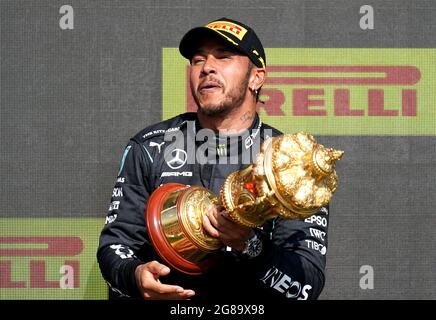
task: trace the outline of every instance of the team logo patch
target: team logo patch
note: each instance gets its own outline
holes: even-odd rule
[[[182,167],[186,163],[187,159],[187,155],[186,151],[179,149],[174,149],[171,153],[172,158],[170,160],[166,160],[167,163],[170,168],[174,169],[178,169]]]
[[[208,28],[214,30],[224,31],[231,34],[236,37],[240,40],[242,41],[242,40],[245,35],[247,31],[248,30],[239,25],[225,21],[215,21],[205,26]]]
[[[149,144],[150,147],[156,147],[158,148],[158,152],[160,155],[162,145],[166,144],[165,143],[165,141],[161,143],[158,143],[151,141]]]

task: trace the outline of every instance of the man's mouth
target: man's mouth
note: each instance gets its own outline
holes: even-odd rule
[[[202,94],[216,92],[214,91],[220,90],[222,89],[222,85],[214,81],[206,81],[202,83],[199,88],[199,92]]]

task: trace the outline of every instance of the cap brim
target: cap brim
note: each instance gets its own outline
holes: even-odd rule
[[[243,54],[248,56],[248,54],[240,47],[228,38],[222,34],[218,31],[213,30],[206,27],[199,27],[192,29],[185,34],[180,43],[179,48],[180,53],[187,59],[190,60],[195,53],[196,48],[197,50],[197,45],[201,39],[211,37],[215,37],[223,40],[237,50]]]

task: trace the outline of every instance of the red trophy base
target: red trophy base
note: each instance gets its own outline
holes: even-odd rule
[[[202,216],[196,219],[186,218],[187,212],[185,208],[189,206],[189,198],[195,193],[204,193],[206,189],[199,187],[188,187],[185,185],[177,183],[168,183],[155,190],[150,197],[147,205],[146,216],[146,222],[150,239],[156,251],[168,266],[173,268],[183,273],[191,275],[199,275],[205,273],[214,263],[217,255],[213,253],[221,246],[217,239],[213,239],[216,248],[209,248],[205,246],[197,239],[198,231],[202,226],[198,224],[192,226],[190,222],[201,221]],[[200,210],[191,210],[191,217],[193,212],[198,215],[202,214]],[[197,208],[202,206],[193,201]]]

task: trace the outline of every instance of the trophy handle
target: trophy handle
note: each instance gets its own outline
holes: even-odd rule
[[[158,254],[164,261],[169,266],[183,273],[193,275],[199,275],[204,273],[216,262],[216,257],[213,253],[202,250],[198,248],[187,233],[180,211],[180,203],[187,192],[192,192],[194,188],[178,183],[168,183],[157,188],[150,196],[145,214],[148,233],[153,246]]]

